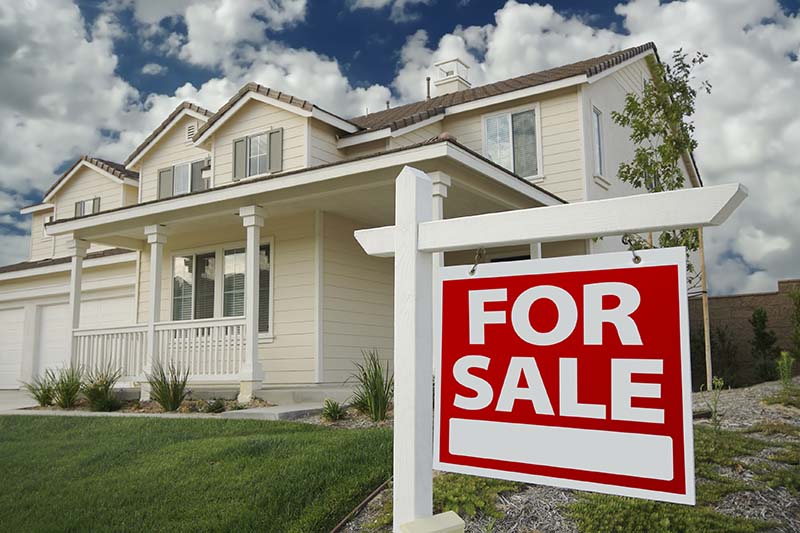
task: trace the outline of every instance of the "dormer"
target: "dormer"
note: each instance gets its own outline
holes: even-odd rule
[[[328,143],[335,147],[336,134],[352,133],[358,130],[355,125],[304,100],[254,83],[246,85],[200,127],[194,137],[194,147],[210,152],[213,163],[213,187],[241,180],[267,177],[273,174],[309,167],[319,162],[312,155],[319,141],[323,142],[329,137]]]
[[[211,184],[211,155],[209,151],[196,146],[193,140],[198,131],[206,122],[213,113],[191,103],[183,102],[135,149],[125,162],[125,168],[140,173],[141,183],[139,201],[144,202],[194,192],[208,188]]]
[[[437,96],[453,93],[471,88],[471,84],[468,79],[469,72],[469,68],[464,62],[459,59],[452,59],[450,60],[440,61],[434,64],[435,73],[434,84]]]

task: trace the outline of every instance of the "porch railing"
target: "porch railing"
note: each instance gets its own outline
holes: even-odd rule
[[[146,344],[146,325],[135,325],[112,328],[75,330],[73,334],[73,341],[75,345],[75,363],[85,369],[101,369],[108,368],[117,369],[121,372],[123,381],[142,374],[146,358],[147,351]]]
[[[230,376],[237,375],[245,354],[245,320],[241,318],[229,318],[189,321],[177,321],[156,324],[156,336],[157,358],[162,364],[173,362],[181,369],[188,369],[193,378]]]
[[[242,317],[187,321],[162,322],[155,324],[156,360],[165,365],[173,362],[181,370],[188,369],[192,380],[223,380],[236,378],[245,355],[245,321]],[[121,371],[123,381],[142,379],[147,363],[147,325],[134,325],[112,328],[77,329],[72,333],[75,346],[75,363],[86,369],[93,369],[110,367]]]

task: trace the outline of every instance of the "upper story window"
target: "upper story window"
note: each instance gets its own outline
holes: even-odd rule
[[[599,177],[603,176],[605,160],[604,159],[604,152],[602,130],[602,113],[598,108],[593,106],[592,111],[592,130],[594,145],[594,175]]]
[[[537,129],[537,108],[523,110],[492,115],[484,118],[484,126],[485,154],[488,158],[518,175],[528,179],[540,176],[540,141]]]
[[[283,128],[248,136],[233,141],[233,180],[239,180],[248,177],[281,171],[283,154]]]
[[[76,218],[100,212],[100,197],[96,197],[91,199],[83,200],[75,202],[74,209],[74,215]]]
[[[198,191],[208,189],[209,185],[209,178],[205,176],[203,171],[209,167],[209,163],[208,159],[204,159],[196,161],[184,163],[163,169],[158,170],[158,198],[164,198]]]

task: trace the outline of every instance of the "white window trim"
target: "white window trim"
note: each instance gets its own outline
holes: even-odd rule
[[[199,322],[206,320],[219,320],[225,318],[239,318],[237,317],[223,317],[223,297],[224,279],[223,270],[225,250],[246,248],[246,241],[233,241],[225,243],[171,251],[169,258],[169,277],[168,290],[169,306],[168,310],[169,322],[172,322],[174,298],[173,296],[174,262],[175,257],[193,256],[193,277],[195,272],[196,262],[196,255],[206,254],[211,252],[215,252],[215,266],[214,315],[213,319],[194,319],[195,284],[193,278],[192,289],[192,304],[191,308],[192,318],[188,320],[181,320],[180,323]],[[268,307],[269,311],[268,332],[259,332],[259,343],[268,343],[273,342],[275,336],[274,327],[274,291],[275,269],[274,257],[275,251],[274,236],[261,237],[260,245],[269,244],[270,277],[269,282],[269,298]]]
[[[532,176],[520,176],[524,179],[532,183],[537,183],[544,180],[543,167],[542,133],[541,118],[541,107],[539,101],[532,103],[492,112],[481,115],[482,156],[488,157],[488,140],[486,134],[486,123],[488,119],[508,115],[510,120],[510,115],[526,111],[534,111],[536,128],[537,162],[537,174]],[[514,162],[513,135],[513,131],[511,131],[511,161]],[[507,169],[511,172],[517,173],[513,170]]]
[[[607,182],[604,177],[605,173],[606,160],[604,152],[605,147],[603,141],[604,132],[605,128],[604,123],[604,112],[596,104],[591,104],[591,127],[592,149],[592,172],[594,177],[602,179]],[[599,134],[596,129],[595,124],[596,119],[599,121]],[[599,147],[598,144],[598,134],[599,136]],[[599,155],[599,161],[596,159]]]

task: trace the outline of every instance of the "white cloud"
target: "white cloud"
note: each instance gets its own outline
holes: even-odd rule
[[[162,65],[154,63],[148,63],[143,66],[141,70],[142,74],[149,75],[161,75],[167,71],[166,67]]]
[[[367,9],[380,10],[386,8],[390,8],[390,19],[395,22],[407,22],[419,19],[419,15],[410,9],[415,5],[429,5],[433,0],[354,0],[349,3],[351,10],[362,9]]]

